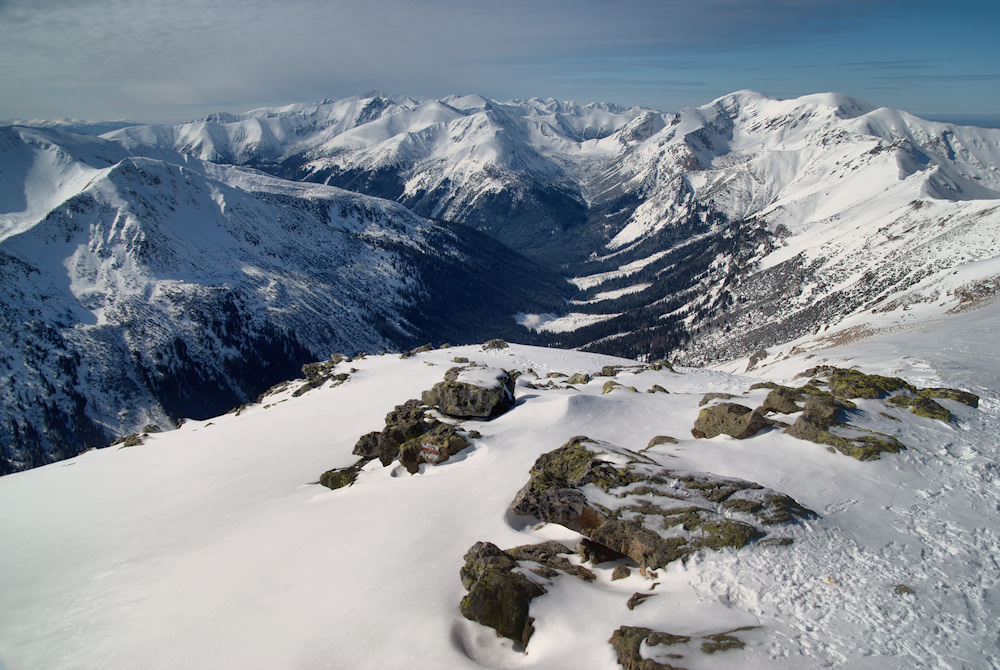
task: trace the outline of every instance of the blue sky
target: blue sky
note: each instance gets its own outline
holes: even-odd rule
[[[476,92],[497,99],[538,97],[641,105],[668,111],[703,104],[734,90],[752,89],[779,99],[830,90],[927,117],[1000,124],[1000,4],[994,1],[856,0],[502,0],[285,0],[0,0],[0,118],[80,118],[93,120],[182,121],[218,111],[238,112],[261,106],[344,97],[376,89],[421,98]]]

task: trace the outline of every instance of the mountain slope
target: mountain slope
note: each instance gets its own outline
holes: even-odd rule
[[[460,226],[430,223],[397,205],[319,185],[289,183],[256,172],[211,164],[159,150],[158,157],[129,156],[115,143],[40,130],[3,128],[6,196],[0,243],[3,295],[0,301],[4,411],[0,426],[4,471],[37,465],[75,453],[151,423],[166,427],[182,417],[207,417],[248,400],[272,384],[294,374],[302,364],[333,352],[406,348],[430,339],[466,340],[514,331],[513,315],[525,302],[559,306],[562,281],[479,233]]]
[[[852,417],[865,417],[904,442],[908,449],[864,463],[769,428],[746,440],[690,437],[704,392],[737,394],[733,402],[759,403],[768,389],[744,392],[763,375],[783,383],[817,361],[787,360],[782,370],[743,376],[708,370],[641,370],[632,361],[584,353],[516,346],[486,350],[471,346],[421,354],[404,360],[387,354],[338,364],[348,379],[291,398],[295,385],[238,414],[188,423],[176,431],[150,436],[140,446],[92,451],[68,461],[0,478],[1,587],[7,598],[0,615],[0,657],[8,668],[246,667],[591,668],[620,668],[608,638],[623,624],[693,638],[691,645],[647,646],[644,653],[690,668],[988,666],[998,652],[994,629],[1000,571],[994,558],[999,400],[994,389],[966,386],[982,395],[978,409],[943,400],[954,414],[950,423],[918,416],[878,400],[857,399]],[[790,495],[817,514],[779,529],[790,546],[750,543],[740,549],[703,550],[643,578],[627,559],[592,566],[593,584],[563,575],[544,578],[546,592],[529,603],[535,631],[524,653],[461,615],[463,554],[479,540],[505,548],[552,539],[564,543],[569,562],[581,564],[570,548],[580,535],[555,524],[539,524],[506,512],[538,457],[582,434],[637,453],[659,434],[677,438],[648,450],[647,458],[667,461],[674,470],[745,479]],[[514,409],[494,420],[465,423],[480,433],[467,450],[411,476],[399,465],[365,465],[353,486],[331,491],[314,483],[322,471],[355,462],[351,449],[360,436],[383,426],[385,413],[440,381],[456,356],[520,372]],[[925,324],[932,338],[897,335],[900,348],[889,356],[827,352],[831,362],[896,375],[925,386],[953,385],[966,360],[992,361],[992,341],[981,327],[958,359],[932,342],[953,329]],[[595,380],[569,388],[541,388],[555,372],[595,374]],[[727,630],[743,646],[705,655],[699,645]],[[604,380],[638,388],[601,393]],[[608,365],[624,366],[613,379],[597,376]],[[632,568],[628,578],[612,580],[612,574],[621,564]],[[650,597],[633,609],[625,605],[636,592]],[[660,651],[683,654],[681,659],[666,660]],[[655,384],[671,392],[645,394]]]
[[[382,95],[256,111],[170,127],[129,128],[108,135],[132,148],[149,143],[225,162],[249,164],[289,178],[328,182],[398,200],[423,214],[472,225],[574,277],[579,291],[568,308],[546,313],[525,312],[520,321],[554,344],[630,356],[676,356],[694,364],[745,355],[900,301],[931,299],[951,271],[995,258],[1000,250],[997,227],[1000,198],[1000,131],[934,123],[831,92],[778,101],[747,90],[677,113],[533,100],[501,103],[474,96],[420,102]],[[991,282],[997,273],[981,268],[973,283]]]

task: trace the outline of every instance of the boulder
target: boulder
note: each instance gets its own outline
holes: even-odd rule
[[[530,600],[547,592],[544,588],[528,579],[525,575],[513,571],[517,564],[513,557],[489,542],[477,542],[465,555],[465,564],[460,572],[463,585],[469,591],[460,604],[460,611],[465,618],[494,629],[498,636],[506,637],[525,648],[534,630],[528,613]]]
[[[733,403],[722,403],[702,409],[692,430],[692,435],[697,438],[711,438],[722,434],[726,434],[737,439],[745,439],[754,435],[763,428],[770,425],[766,418],[758,411],[745,406]]]
[[[492,418],[504,413],[513,407],[515,403],[514,389],[515,383],[514,377],[506,371],[496,368],[453,368],[446,373],[445,381],[437,383],[429,390],[422,393],[423,404],[434,406],[444,415],[460,418]]]

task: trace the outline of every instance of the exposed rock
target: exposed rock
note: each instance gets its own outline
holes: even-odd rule
[[[733,403],[721,403],[701,410],[692,430],[692,435],[697,438],[712,438],[724,433],[738,439],[745,439],[754,435],[763,428],[770,424],[758,411],[745,406]]]
[[[401,444],[398,451],[398,461],[412,474],[417,472],[421,463],[437,464],[443,462],[469,445],[468,441],[458,433],[456,427],[450,424],[439,423],[430,430]]]
[[[566,379],[566,383],[571,385],[574,384],[587,384],[591,379],[590,375],[583,373],[574,373]]]
[[[646,450],[656,446],[664,444],[678,444],[678,440],[670,436],[659,435],[650,439],[649,443],[647,445]]]
[[[461,364],[465,364],[469,363],[469,359],[465,357],[453,357],[452,362]]]
[[[517,570],[526,568],[542,579],[548,580],[565,573],[587,581],[593,581],[597,578],[589,569],[572,564],[564,555],[570,551],[559,542],[549,541],[540,544],[519,546],[504,552],[490,542],[478,542],[465,554],[465,564],[460,571],[462,583],[469,593],[461,602],[460,610],[466,618],[492,628],[501,636],[506,637],[525,648],[533,632],[532,621],[528,614],[530,600],[547,592],[545,588]]]
[[[727,400],[735,398],[736,396],[726,393],[722,393],[712,392],[704,395],[702,399],[699,403],[699,406],[703,406],[714,400]]]
[[[654,371],[659,371],[665,368],[672,373],[676,373],[675,369],[670,362],[665,359],[659,359],[649,364],[649,368]]]
[[[435,384],[433,388],[423,393],[422,398],[424,404],[436,406],[442,414],[460,418],[492,418],[504,413],[515,405],[514,393],[515,379],[509,372],[494,368],[452,368],[446,373],[445,381]]]
[[[805,396],[790,387],[779,386],[771,391],[765,399],[761,407],[764,411],[768,411],[786,414],[798,412],[801,408],[795,403],[805,401]]]
[[[371,460],[379,456],[379,432],[374,431],[362,435],[357,442],[352,452],[352,454]]]
[[[626,565],[619,565],[613,570],[612,575],[612,581],[616,581],[618,580],[625,579],[631,576],[631,569]]]
[[[460,573],[463,585],[469,591],[459,604],[462,615],[468,619],[494,629],[498,635],[513,640],[521,646],[526,647],[534,630],[528,613],[530,600],[547,592],[544,588],[528,579],[525,575],[513,571],[517,564],[514,558],[491,543],[478,541],[465,555],[465,563]]]
[[[491,339],[483,344],[482,347],[483,350],[491,350],[504,349],[509,347],[508,343],[502,339]]]
[[[828,378],[829,392],[835,396],[848,399],[859,398],[878,399],[900,390],[917,391],[914,387],[902,379],[877,375],[867,375],[857,370],[832,367],[828,366],[821,366],[805,371],[804,376]]]
[[[784,429],[786,433],[794,437],[829,446],[845,454],[863,461],[878,458],[880,453],[885,452],[895,453],[905,447],[893,437],[854,427],[849,427],[853,434],[849,436],[833,434],[830,429],[835,426],[846,426],[838,418],[842,409],[855,407],[852,403],[846,402],[828,395],[815,395],[807,400],[802,414],[791,427]]]
[[[910,412],[916,415],[934,419],[938,419],[947,422],[951,421],[951,416],[950,411],[946,409],[929,397],[912,397],[904,395],[896,395],[887,399],[887,402],[900,406],[909,407]]]
[[[618,382],[613,380],[608,380],[603,386],[602,394],[607,394],[619,388],[622,389],[637,393],[638,392],[635,387],[627,386],[623,385]]]
[[[432,351],[435,349],[431,343],[426,344],[404,352],[399,357],[403,359],[409,358],[417,354]]]
[[[691,638],[687,636],[672,635],[667,633],[659,633],[648,628],[627,626],[622,626],[612,634],[609,641],[616,653],[619,664],[626,670],[681,670],[674,666],[658,662],[651,659],[643,659],[641,653],[642,643],[652,646],[661,645],[670,646],[689,642]]]
[[[622,366],[616,366],[612,365],[610,366],[603,366],[599,375],[600,376],[615,377],[619,370],[623,369]]]
[[[401,445],[435,428],[439,422],[426,416],[425,409],[420,401],[412,398],[387,414],[385,421],[387,425],[378,436],[378,457],[385,467],[397,458]]]
[[[140,446],[144,444],[141,437],[138,433],[133,433],[120,437],[109,444],[109,446],[114,446],[121,445],[121,448],[137,446]]]
[[[141,432],[146,434],[159,433],[161,430],[160,426],[153,424],[147,424],[142,428]]]
[[[745,647],[745,643],[737,637],[736,633],[758,629],[754,626],[742,627],[698,638],[659,632],[643,627],[621,626],[609,640],[616,652],[620,665],[627,670],[682,670],[676,666],[650,658],[643,658],[641,653],[644,641],[649,655],[674,660],[681,660],[685,658],[685,653],[690,654],[692,646],[701,640],[700,651],[706,655]],[[678,647],[669,653],[657,653],[653,648],[658,646]]]
[[[937,399],[950,399],[967,405],[974,408],[978,408],[979,398],[977,395],[964,391],[948,388],[924,388],[916,390],[917,396],[922,398]]]
[[[362,458],[352,465],[345,468],[333,469],[326,472],[320,476],[319,483],[331,489],[336,489],[351,485],[356,479],[361,469],[372,459]]]
[[[767,533],[764,527],[811,514],[789,497],[747,481],[720,478],[704,473],[687,473],[670,470],[649,457],[577,436],[560,448],[542,455],[531,468],[529,480],[510,505],[514,513],[565,526],[580,533],[593,542],[635,560],[644,575],[647,568],[662,567],[699,549],[738,548]],[[616,465],[601,456],[615,458]]]
[[[628,600],[626,604],[627,607],[630,611],[635,609],[639,605],[649,598],[654,596],[654,594],[635,592]]]
[[[581,538],[575,545],[575,550],[584,560],[589,562],[594,565],[598,565],[605,562],[620,560],[628,557],[623,554],[608,547],[585,538]]]
[[[657,384],[655,384],[648,389],[647,389],[646,393],[665,393],[669,394],[669,391],[663,387]]]

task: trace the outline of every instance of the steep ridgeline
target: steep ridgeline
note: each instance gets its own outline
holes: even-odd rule
[[[296,375],[301,364],[333,353],[405,348],[428,341],[462,341],[523,331],[510,316],[527,304],[554,310],[564,302],[563,280],[474,230],[452,224],[431,223],[396,204],[316,184],[287,182],[247,169],[215,165],[165,150],[145,149],[146,157],[134,156],[116,142],[47,130],[10,127],[0,129],[0,441],[4,473],[63,458],[149,424],[171,425],[182,417],[206,418],[250,399],[275,382]]]
[[[381,95],[215,116],[183,125],[126,128],[106,136],[134,150],[150,144],[213,161],[249,165],[286,178],[322,182],[398,200],[422,215],[469,224],[546,264],[572,275],[579,291],[570,307],[548,313],[525,310],[520,322],[557,344],[629,356],[670,354],[693,364],[732,358],[844,323],[862,324],[879,310],[898,322],[906,306],[923,302],[941,313],[996,290],[1000,185],[1000,131],[935,123],[833,93],[781,101],[744,90],[675,114],[601,104],[585,105],[536,100],[501,103],[470,95],[423,102]]]
[[[568,314],[524,315],[521,322],[537,330],[551,332],[557,344],[628,356],[669,354],[695,364],[731,359],[840,325],[864,328],[875,321],[899,323],[915,303],[939,316],[996,293],[1000,275],[1000,131],[933,123],[831,93],[781,101],[742,91],[673,116],[654,134],[638,133],[636,142],[623,141],[630,128],[622,129],[620,156],[606,165],[590,197],[593,212],[613,201],[627,203],[609,214],[609,240],[590,260],[574,268],[580,292]]]
[[[587,222],[588,206],[579,166],[595,150],[602,156],[608,149],[597,142],[614,135],[638,116],[656,113],[606,104],[580,105],[537,99],[499,103],[477,95],[422,101],[380,93],[361,97],[256,110],[240,115],[214,115],[205,119],[176,126],[149,126],[124,129],[106,136],[134,149],[149,145],[165,147],[212,162],[252,166],[283,178],[325,183],[400,202],[421,216],[460,222],[483,231],[535,259],[561,262],[589,254],[602,241],[592,238]]]

